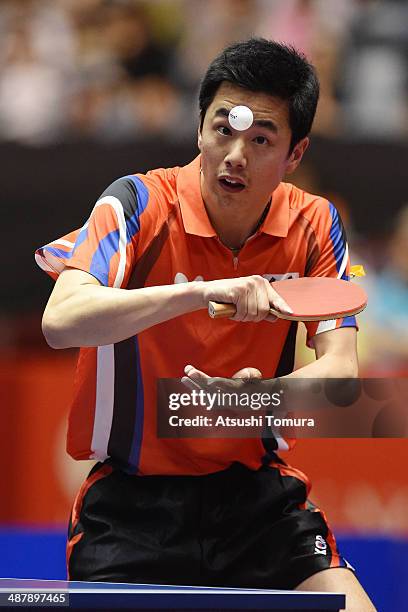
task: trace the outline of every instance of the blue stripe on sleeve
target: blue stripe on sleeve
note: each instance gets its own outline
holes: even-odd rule
[[[73,252],[87,239],[88,235],[88,225],[87,227],[83,227],[77,237],[73,250]]]
[[[354,315],[352,316],[348,316],[344,318],[340,327],[357,327],[357,324],[355,316]]]
[[[336,263],[337,272],[339,272],[343,261],[346,249],[346,245],[344,237],[344,232],[342,224],[337,210],[332,203],[329,202],[330,213],[332,218],[332,225],[330,231],[330,238],[332,242],[333,246],[333,251]],[[349,279],[345,271],[341,277],[344,281]]]
[[[63,250],[52,246],[46,246],[42,249],[46,252],[51,254],[56,257],[60,258],[69,259],[75,254],[75,250],[86,240],[88,232],[88,228],[86,227],[81,230],[78,236],[72,249],[68,251]]]
[[[73,255],[73,248],[69,251],[64,251],[64,250],[49,246],[44,246],[44,251],[51,254],[56,257],[61,258],[70,259]]]
[[[109,262],[113,255],[118,251],[120,234],[119,230],[114,230],[105,236],[99,243],[98,247],[93,256],[91,263],[89,272],[99,280],[103,285],[108,286],[108,282]]]

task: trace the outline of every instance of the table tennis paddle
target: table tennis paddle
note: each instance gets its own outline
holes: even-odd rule
[[[271,283],[273,289],[282,297],[292,310],[294,314],[287,314],[270,307],[270,313],[282,319],[296,321],[317,321],[337,319],[357,314],[367,306],[367,296],[364,290],[352,282],[326,277],[303,277],[299,278],[282,280]],[[234,304],[227,304],[210,301],[208,309],[211,318],[223,318],[235,316],[236,308]]]

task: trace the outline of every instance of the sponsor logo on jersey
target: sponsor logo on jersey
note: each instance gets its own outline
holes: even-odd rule
[[[185,283],[190,282],[185,274],[181,272],[177,272],[174,278],[174,284]],[[204,280],[202,276],[198,274],[198,276],[192,280],[195,281],[202,281]]]
[[[315,541],[315,548],[314,553],[317,554],[326,555],[327,553],[327,544],[323,537],[319,535],[317,535]]]
[[[269,282],[273,282],[278,281],[290,279],[299,278],[299,273],[297,272],[288,272],[283,274],[273,273],[268,273],[262,274],[262,277],[266,278]]]

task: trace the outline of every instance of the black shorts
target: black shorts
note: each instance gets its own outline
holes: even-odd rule
[[[238,587],[291,589],[316,572],[332,567],[347,567],[348,563],[339,555],[334,538],[321,511],[306,501],[306,486],[301,473],[288,468],[264,466],[256,472],[236,463],[226,470],[203,476],[130,476],[106,463],[99,463],[92,470],[77,496],[70,521],[67,551],[68,577],[73,580],[219,586]]]

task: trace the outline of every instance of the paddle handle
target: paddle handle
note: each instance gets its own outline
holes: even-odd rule
[[[214,319],[221,318],[228,318],[234,316],[236,313],[236,306],[233,304],[214,302],[216,301],[209,301],[208,308],[208,312],[210,317]]]
[[[233,304],[214,302],[216,301],[209,301],[208,308],[208,312],[210,317],[214,319],[224,318],[228,318],[233,317],[236,313],[236,306]],[[270,307],[270,314],[277,316],[281,318],[286,318],[285,314]],[[293,319],[288,314],[289,320]]]

